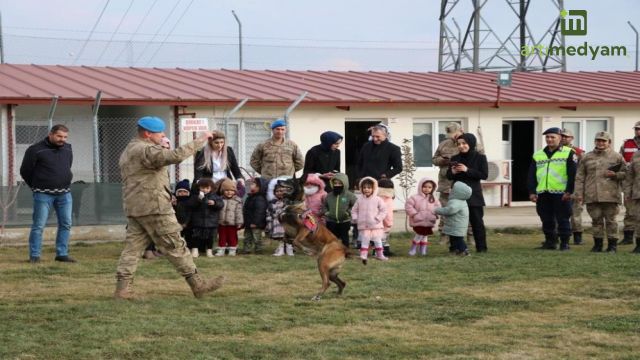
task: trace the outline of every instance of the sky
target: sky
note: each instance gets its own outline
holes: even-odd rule
[[[438,53],[440,0],[334,0],[312,1],[288,0],[37,0],[0,0],[5,63],[63,64],[67,65],[205,68],[239,69],[238,24],[230,11],[234,10],[242,23],[244,69],[300,70],[411,71],[438,71]],[[600,56],[593,60],[588,56],[567,56],[567,71],[633,71],[635,66],[635,36],[627,21],[631,21],[640,30],[640,0],[564,0],[565,9],[583,9],[588,11],[588,33],[584,36],[566,36],[566,45],[612,46],[621,44],[627,48],[627,56]],[[517,19],[504,0],[488,0],[481,13],[498,37],[484,31],[486,47],[496,46],[506,39],[517,24]],[[546,44],[543,36],[559,13],[552,0],[534,0],[530,6],[528,21],[534,40]],[[466,27],[471,11],[471,0],[460,0],[449,18],[455,18],[461,27]]]

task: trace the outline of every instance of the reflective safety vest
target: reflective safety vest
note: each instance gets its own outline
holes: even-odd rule
[[[635,140],[636,139],[628,139],[624,141],[623,150],[623,155],[625,162],[629,163],[635,153],[636,152],[640,150],[640,148],[637,144]]]
[[[546,192],[556,194],[561,194],[565,192],[567,185],[568,179],[566,163],[572,150],[571,148],[564,146],[558,150],[549,158],[543,149],[537,151],[532,155],[536,165],[536,176],[537,182],[536,193],[538,194]]]

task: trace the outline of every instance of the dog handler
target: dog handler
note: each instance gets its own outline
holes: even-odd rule
[[[115,299],[133,299],[131,284],[140,258],[146,247],[152,242],[156,245],[188,283],[195,297],[200,297],[221,287],[224,281],[223,275],[211,280],[204,280],[198,272],[184,241],[180,236],[181,226],[177,221],[171,203],[171,193],[168,187],[169,181],[167,165],[179,163],[196,153],[214,135],[207,130],[198,139],[172,150],[164,149],[161,145],[165,127],[164,121],[160,118],[147,116],[138,120],[138,135],[127,146],[119,159],[119,163],[123,185],[123,207],[128,220],[125,244],[117,266]]]

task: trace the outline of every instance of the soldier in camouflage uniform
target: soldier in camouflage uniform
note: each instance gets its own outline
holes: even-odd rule
[[[582,220],[583,204],[582,204],[575,200],[575,193],[572,200],[572,207],[571,226],[575,245],[583,245],[582,237],[583,229]],[[561,145],[571,148],[575,153],[579,162],[585,152],[584,150],[572,144],[574,136],[571,130],[566,129],[562,129],[561,136]]]
[[[195,296],[199,298],[221,286],[224,281],[222,276],[207,281],[200,276],[184,241],[180,236],[181,226],[177,221],[171,203],[171,192],[169,188],[169,178],[166,165],[177,164],[194,154],[206,144],[207,139],[214,135],[210,132],[205,132],[199,139],[172,150],[164,149],[161,145],[165,126],[163,120],[156,117],[143,117],[138,122],[138,136],[129,143],[121,155],[119,163],[123,184],[123,208],[128,220],[125,244],[117,266],[117,284],[114,296],[118,299],[133,299],[131,286],[138,262],[146,247],[152,242],[165,256],[186,280]]]
[[[602,131],[595,134],[595,149],[585,155],[579,163],[575,187],[576,200],[581,203],[586,203],[587,210],[592,220],[594,243],[591,252],[602,252],[603,241],[606,234],[608,241],[607,252],[615,253],[617,248],[617,224],[616,219],[621,201],[622,182],[626,176],[627,169],[622,156],[611,149],[611,137],[608,132]]]
[[[635,202],[625,202],[625,212],[623,233],[624,231],[624,237],[621,243],[622,245],[633,244],[634,234],[634,214],[640,209],[634,208]],[[630,165],[633,155],[640,151],[640,120],[634,124],[635,137],[628,139],[626,139],[620,149],[620,153],[624,158],[626,163]]]
[[[304,168],[304,158],[297,144],[291,140],[285,139],[285,134],[287,130],[286,123],[283,119],[279,119],[271,123],[272,137],[268,140],[256,147],[251,155],[250,164],[254,170],[258,172],[264,178],[271,179],[283,176],[292,177],[296,172]]]
[[[636,209],[640,209],[640,151],[634,153],[628,168],[627,177],[624,184],[625,204],[631,204],[632,207]],[[637,211],[631,215],[635,228],[636,234],[640,233],[640,215]],[[632,252],[635,253],[640,253],[640,237],[636,236],[636,246]]]

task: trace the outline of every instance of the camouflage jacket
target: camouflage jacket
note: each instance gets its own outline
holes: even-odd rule
[[[251,156],[250,163],[253,169],[259,173],[263,177],[270,179],[282,176],[293,176],[295,172],[304,168],[304,158],[297,144],[290,140],[286,140],[281,144],[275,144],[271,138],[255,148]]]
[[[640,151],[635,153],[631,161],[628,166],[628,171],[627,176],[624,183],[624,192],[626,198],[630,198],[636,200],[640,200]]]
[[[123,206],[125,215],[129,217],[138,217],[159,214],[170,214],[174,213],[171,201],[171,191],[169,187],[169,176],[166,166],[180,163],[205,145],[204,141],[197,140],[172,150],[168,150],[147,140],[135,137],[127,146],[120,157],[119,164],[122,180]]]
[[[584,203],[611,202],[621,203],[622,181],[625,179],[627,170],[623,157],[618,153],[610,149],[602,151],[596,150],[589,152],[583,156],[579,163],[576,177],[574,194],[582,198]],[[616,171],[616,178],[606,178],[605,173],[612,167],[620,167]]]
[[[449,167],[449,162],[451,158],[459,153],[455,140],[451,138],[447,138],[439,144],[437,149],[432,159],[433,165],[439,166],[438,181],[438,185],[437,192],[450,193],[452,181],[448,179],[446,175]]]

